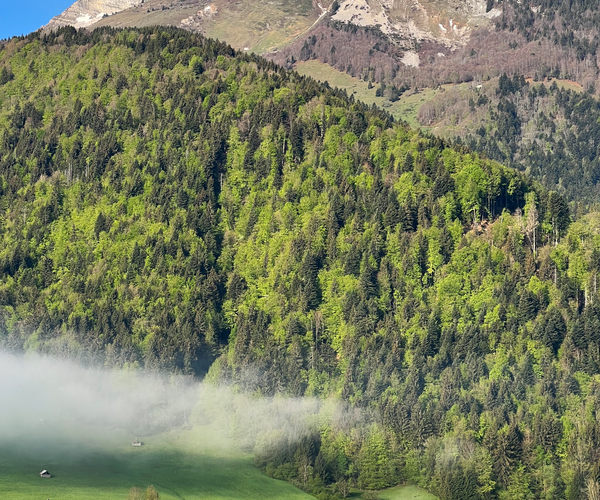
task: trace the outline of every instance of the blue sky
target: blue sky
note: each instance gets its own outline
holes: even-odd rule
[[[26,34],[36,30],[48,22],[51,18],[60,13],[72,4],[75,0],[0,0],[1,7],[0,20],[0,39],[8,38],[17,35]]]

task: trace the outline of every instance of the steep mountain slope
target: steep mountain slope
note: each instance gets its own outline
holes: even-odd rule
[[[344,0],[339,3],[339,8],[333,17],[333,21],[339,21],[365,27],[378,27],[384,33],[400,41],[409,42],[434,41],[452,48],[466,43],[473,29],[487,25],[489,20],[500,15],[500,9],[487,9],[487,2],[483,0],[458,1],[454,0],[433,0],[420,2],[416,0]]]
[[[48,24],[49,29],[64,25],[72,25],[76,27],[100,27],[104,26],[123,27],[161,25],[176,26],[223,40],[238,49],[246,49],[261,53],[283,46],[306,33],[327,11],[331,4],[332,0],[324,0],[319,3],[308,0],[293,1],[283,0],[272,2],[257,0],[245,0],[238,2],[227,0],[186,0],[174,1],[152,0],[112,0],[93,2],[79,0],[63,14],[55,18]],[[103,13],[111,14],[106,17]]]
[[[269,436],[258,462],[267,474],[290,481],[322,498],[343,498],[349,485],[371,490],[406,481],[417,482],[446,500],[510,498],[579,498],[599,486],[600,338],[597,278],[600,267],[600,220],[595,213],[572,224],[564,199],[501,165],[412,130],[338,92],[259,58],[178,29],[76,31],[66,27],[57,33],[12,40],[0,48],[0,346],[15,351],[31,350],[91,360],[110,366],[184,371],[231,383],[254,394],[332,397],[344,400],[353,410],[324,419],[315,435],[284,443],[277,435]]]
[[[280,48],[302,32],[291,30],[294,17],[306,18],[305,30],[310,28],[313,23],[332,6],[332,0],[292,2],[288,0],[280,0],[276,2],[263,2],[259,0],[245,0],[237,3],[226,0],[185,0],[177,2],[130,0],[77,0],[73,6],[50,22],[48,28],[54,28],[65,25],[80,27],[111,25],[117,27],[157,24],[177,24],[184,28],[209,33],[216,30],[222,31],[225,41],[232,43],[240,36],[233,32],[246,24],[248,30],[275,30],[278,24],[285,23],[290,36],[285,37],[274,46]],[[416,0],[344,0],[335,4],[331,19],[335,22],[350,23],[356,26],[378,28],[384,34],[391,37],[401,45],[410,48],[416,42],[431,41],[453,49],[467,42],[473,29],[488,25],[490,20],[500,15],[499,8],[488,8],[486,0],[471,0],[464,2],[449,0],[436,0],[420,2]],[[281,17],[282,12],[291,19]],[[105,15],[113,16],[108,21]],[[254,15],[249,17],[251,11]]]
[[[464,143],[503,163],[526,171],[554,189],[564,192],[570,199],[583,206],[596,205],[600,199],[600,167],[597,142],[600,111],[600,102],[575,82],[547,79],[526,81],[523,77],[510,78],[502,76],[482,85],[449,88],[422,105],[418,113],[420,123],[431,128],[433,132]]]

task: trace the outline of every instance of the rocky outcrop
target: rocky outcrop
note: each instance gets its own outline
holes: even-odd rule
[[[61,14],[53,18],[45,28],[52,29],[67,25],[73,26],[76,28],[82,28],[87,27],[95,23],[101,19],[106,15],[111,15],[132,7],[142,4],[144,0],[77,0],[73,5],[68,8]]]
[[[343,0],[332,19],[365,27],[377,27],[384,33],[393,37],[406,40],[433,41],[448,47],[454,47],[464,44],[469,38],[472,29],[486,25],[490,19],[501,13],[497,8],[486,13],[487,0],[430,0],[422,3],[418,0]]]

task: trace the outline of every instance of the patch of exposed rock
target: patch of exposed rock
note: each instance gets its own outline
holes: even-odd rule
[[[54,29],[63,26],[70,25],[76,28],[85,28],[97,22],[105,16],[114,14],[135,6],[142,4],[144,0],[77,0],[76,2],[59,15],[53,18],[45,27],[47,29]]]
[[[197,11],[197,13],[182,20],[179,25],[180,28],[194,31],[197,30],[201,30],[201,24],[202,20],[210,19],[218,14],[219,10],[218,6],[214,4],[210,4],[205,6],[201,9]]]
[[[423,41],[432,41],[453,48],[466,43],[473,29],[488,24],[490,19],[497,15],[494,8],[492,12],[486,12],[487,0],[432,0],[420,2],[419,0],[343,0],[333,19],[339,21],[367,27],[377,27],[384,33],[396,39]],[[406,61],[406,65],[415,66],[414,58]]]

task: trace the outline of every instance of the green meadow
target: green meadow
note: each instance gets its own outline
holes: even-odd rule
[[[400,486],[382,491],[377,494],[380,500],[437,500],[437,497],[416,486],[410,485],[406,486]]]
[[[241,451],[226,437],[214,427],[198,425],[189,430],[180,430],[140,439],[145,444],[137,449],[130,443],[136,438],[120,428],[110,430],[89,426],[59,426],[40,424],[40,430],[35,437],[24,435],[10,441],[0,441],[0,498],[14,500],[126,500],[130,489],[134,487],[143,488],[153,484],[163,500],[207,500],[216,499],[243,500],[309,499],[313,497],[285,482],[269,478],[254,466],[252,455]],[[433,496],[413,486],[405,486],[382,491],[378,495],[381,500],[436,500]],[[50,479],[40,479],[39,472],[45,468],[54,476]],[[350,498],[361,498],[361,494],[355,491]]]
[[[141,439],[145,445],[135,449],[131,444],[133,438],[123,430],[102,430],[95,428],[59,429],[49,428],[47,437],[33,440],[26,437],[0,446],[0,498],[15,500],[36,500],[40,499],[83,500],[126,499],[132,487],[144,488],[154,484],[162,499],[207,499],[307,499],[311,497],[287,483],[268,478],[255,467],[251,455],[240,452],[211,428],[197,425],[191,431],[178,431]],[[53,476],[50,480],[39,478],[39,471],[48,469]]]
[[[377,84],[370,89],[368,87],[368,82],[353,77],[317,60],[311,60],[297,64],[295,70],[303,76],[309,76],[319,81],[327,81],[332,87],[336,87],[346,91],[350,95],[370,106],[374,104],[388,112],[396,118],[404,121],[414,128],[422,128],[417,119],[417,115],[420,108],[424,103],[429,101],[439,93],[440,89],[421,89],[418,93],[410,92],[403,95],[398,101],[393,103],[383,97],[376,97]],[[452,87],[451,85],[443,85],[444,89]]]

